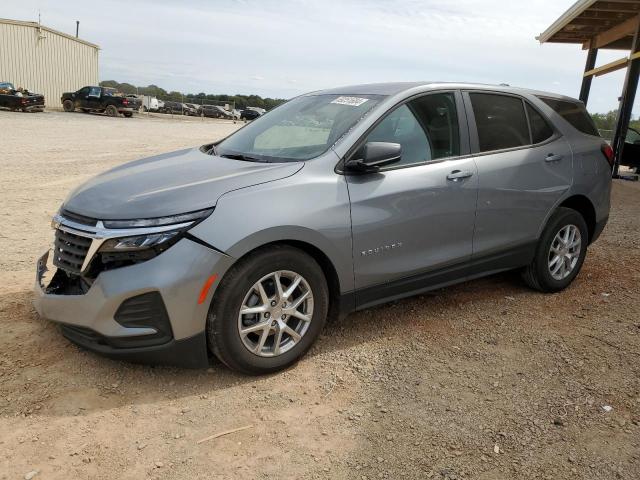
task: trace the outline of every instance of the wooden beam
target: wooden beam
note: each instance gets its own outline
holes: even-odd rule
[[[600,76],[618,70],[625,68],[628,65],[629,59],[627,56],[622,58],[614,61],[593,69],[585,72],[584,75],[585,77],[590,76]]]
[[[594,43],[586,42],[583,45],[583,50],[589,49],[591,44],[595,48],[600,48],[615,41],[630,35],[633,35],[640,21],[640,16],[634,16],[606,31],[600,33],[593,38]]]

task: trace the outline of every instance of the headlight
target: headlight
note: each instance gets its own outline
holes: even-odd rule
[[[164,226],[192,222],[198,222],[208,217],[214,210],[213,208],[203,210],[170,216],[132,220],[103,220],[104,228],[113,229],[138,228]]]
[[[102,222],[109,232],[109,237],[103,241],[98,251],[104,263],[117,262],[135,262],[149,260],[172,246],[181,238],[182,234],[210,215],[214,211],[210,209],[172,216],[133,220],[106,220]],[[119,230],[123,233],[119,235]]]
[[[99,250],[102,252],[113,252],[137,250],[157,247],[164,244],[171,243],[181,231],[179,229],[174,231],[128,237],[111,239],[104,242]]]

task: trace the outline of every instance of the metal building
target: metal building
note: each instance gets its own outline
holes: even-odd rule
[[[33,22],[0,19],[0,81],[12,82],[16,87],[23,87],[34,92],[44,94],[46,107],[61,107],[60,99],[62,92],[75,91],[84,85],[98,85],[98,58],[99,46]]]

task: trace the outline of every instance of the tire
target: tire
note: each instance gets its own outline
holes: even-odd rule
[[[270,373],[287,368],[305,354],[320,334],[326,322],[329,300],[327,283],[321,268],[315,260],[301,250],[289,246],[277,245],[251,253],[232,267],[223,278],[212,301],[207,320],[207,335],[209,346],[218,359],[230,368],[246,374],[256,375]],[[274,283],[274,272],[281,273],[282,290],[286,289],[296,274],[303,278],[289,298],[293,302],[304,297],[303,293],[309,290],[311,295],[301,304],[302,312],[312,316],[308,322],[298,319],[296,315],[284,315],[280,308],[287,299],[280,298],[276,303],[277,294]],[[264,304],[271,308],[270,312],[241,315],[241,307],[247,304],[260,306]],[[246,327],[266,325],[265,329],[242,336],[240,332],[241,325]],[[275,347],[278,331],[282,331],[281,338],[282,353],[276,354]],[[264,302],[254,288],[259,281],[263,287]],[[287,329],[299,334],[297,340],[287,333]],[[263,335],[268,339],[261,348],[259,343]]]
[[[570,285],[581,269],[586,255],[588,240],[588,228],[582,215],[573,209],[560,207],[550,217],[537,245],[534,260],[522,272],[523,279],[528,286],[536,290],[548,293],[561,291]],[[556,239],[557,234],[570,235],[574,228],[579,234],[580,245],[568,250],[564,250],[564,245],[561,241]],[[565,255],[554,254],[551,250],[553,244],[554,247],[560,245],[560,249]],[[569,236],[569,245],[576,243],[571,241]],[[560,261],[556,261],[556,257],[560,257]],[[571,259],[567,255],[571,255]]]
[[[131,112],[126,112],[122,114],[127,118],[131,118],[133,115],[133,113]]]
[[[75,109],[73,102],[70,100],[68,99],[63,102],[63,110],[66,112],[73,112]]]
[[[106,115],[107,115],[111,117],[116,117],[118,114],[117,108],[113,105],[108,105],[105,110]]]
[[[90,111],[90,109],[84,108],[82,108],[81,111],[85,113],[89,113]]]

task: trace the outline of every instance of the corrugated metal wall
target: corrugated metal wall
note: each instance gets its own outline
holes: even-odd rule
[[[86,85],[98,85],[98,48],[50,31],[32,26],[0,22],[0,81],[9,81],[17,87],[22,86],[34,92],[44,94],[46,107],[61,107],[60,99],[62,92],[75,91]]]

